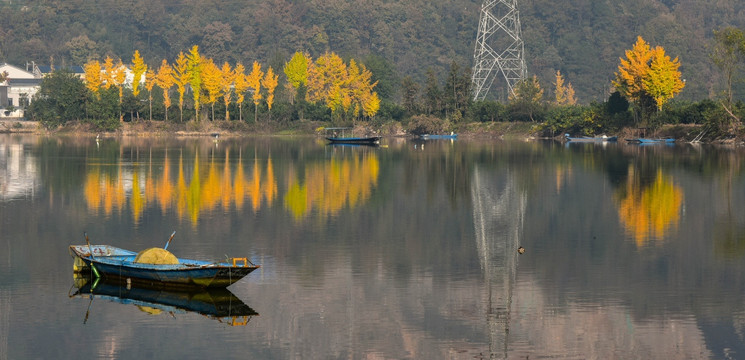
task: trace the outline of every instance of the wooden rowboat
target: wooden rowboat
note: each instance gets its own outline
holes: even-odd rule
[[[614,136],[610,137],[603,135],[605,136],[591,137],[572,137],[565,133],[565,137],[568,142],[616,142],[618,137]]]
[[[328,137],[326,138],[330,143],[335,144],[379,144],[381,137],[379,136],[374,136],[370,137]]]
[[[96,277],[124,280],[140,285],[160,287],[183,287],[224,288],[234,283],[260,267],[252,263],[246,258],[234,258],[226,262],[214,262],[185,259],[178,259],[178,264],[152,264],[134,262],[138,253],[131,251],[107,245],[70,245],[69,251],[74,260],[74,272],[90,272]]]
[[[457,139],[458,135],[453,133],[451,134],[441,134],[443,135],[437,134],[424,134],[420,136],[423,140],[429,140],[446,139],[450,139],[452,140]]]

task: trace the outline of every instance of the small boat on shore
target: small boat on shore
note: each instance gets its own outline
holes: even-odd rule
[[[335,144],[362,144],[366,145],[379,144],[381,137],[379,136],[374,136],[370,137],[328,137],[326,138],[330,143]]]
[[[323,129],[327,132],[332,132],[332,136],[326,136],[325,138],[332,144],[350,144],[371,145],[375,145],[379,144],[381,137],[379,136],[370,136],[362,137],[346,136],[345,132],[352,129],[350,128],[334,127],[336,128],[327,128]],[[341,136],[337,135],[340,130],[341,132]]]
[[[572,137],[568,134],[565,134],[565,139],[570,142],[616,142],[618,137],[614,136],[610,137],[603,135],[604,136],[590,137]]]
[[[673,144],[676,140],[672,138],[660,139],[638,138],[633,138],[631,139],[626,139],[626,141],[630,143],[651,144],[656,144],[660,143],[669,144]]]
[[[151,248],[138,253],[108,245],[70,245],[69,251],[74,260],[73,270],[80,273],[87,272],[97,278],[124,280],[137,284],[154,287],[183,287],[224,288],[234,283],[260,267],[252,263],[246,258],[233,258],[225,262],[215,262],[177,258],[165,249],[168,244],[163,248]]]
[[[457,139],[457,134],[452,133],[450,134],[439,135],[433,134],[425,134],[420,136],[422,140],[426,140],[447,139]]]

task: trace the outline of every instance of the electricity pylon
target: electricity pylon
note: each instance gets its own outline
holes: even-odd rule
[[[515,84],[527,77],[527,69],[524,57],[524,43],[522,39],[517,0],[485,0],[482,6],[478,32],[474,55],[474,68],[472,74],[472,80],[474,91],[474,100],[478,101],[484,99],[496,77],[501,74],[506,81],[509,94],[513,93]]]

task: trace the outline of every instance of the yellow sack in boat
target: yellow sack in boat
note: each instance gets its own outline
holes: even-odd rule
[[[160,264],[162,265],[167,264],[174,265],[179,263],[177,258],[173,254],[166,250],[162,248],[150,248],[139,252],[135,258],[134,263],[156,264]]]

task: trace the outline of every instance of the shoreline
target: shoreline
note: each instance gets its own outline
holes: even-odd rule
[[[126,137],[146,137],[150,138],[167,137],[232,137],[236,138],[262,136],[319,136],[327,124],[322,122],[305,120],[288,124],[270,123],[250,123],[235,121],[210,121],[177,123],[145,120],[124,123],[115,131],[104,131],[96,128],[92,125],[75,122],[66,124],[53,129],[46,129],[37,121],[13,120],[0,120],[0,134],[24,134],[33,135],[91,137],[97,136],[109,138]],[[481,123],[458,124],[456,131],[461,139],[539,139],[563,141],[563,134],[552,137],[537,136],[533,130],[536,123],[489,122]],[[702,125],[667,125],[656,130],[651,138],[673,138],[678,142],[691,142],[701,131]],[[387,138],[396,138],[417,137],[405,132],[398,123],[375,126],[369,123],[355,125],[351,133],[368,135],[373,134]],[[742,146],[745,145],[745,138],[740,136],[700,142],[704,143]],[[625,128],[616,133],[606,135],[617,136],[619,142],[640,137],[638,129]]]

